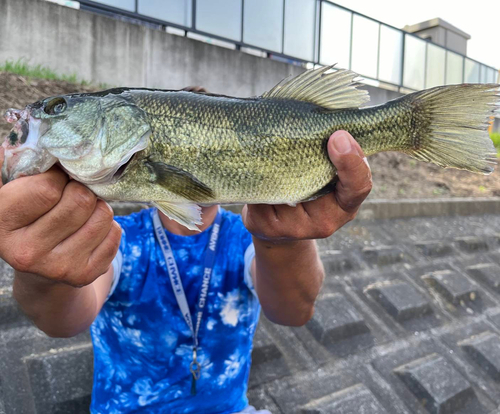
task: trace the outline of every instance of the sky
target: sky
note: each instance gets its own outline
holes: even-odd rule
[[[333,0],[333,2],[398,28],[439,17],[463,31],[469,34],[472,38],[468,41],[467,50],[468,56],[490,66],[500,69],[500,0],[411,0]]]

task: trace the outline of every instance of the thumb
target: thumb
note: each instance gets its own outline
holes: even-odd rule
[[[360,146],[348,132],[340,130],[335,132],[329,139],[327,148],[330,159],[337,169],[338,180],[335,193],[339,205],[344,211],[353,213],[356,212],[371,190],[372,186],[371,171],[365,156]]]

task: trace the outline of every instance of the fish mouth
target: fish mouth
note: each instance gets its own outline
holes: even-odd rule
[[[4,115],[4,119],[13,125],[12,130],[1,145],[4,150],[4,160],[1,173],[1,178],[4,185],[17,178],[24,176],[37,174],[48,170],[57,160],[46,151],[38,147],[38,141],[44,128],[41,120],[31,117],[29,107],[23,110],[9,109]]]

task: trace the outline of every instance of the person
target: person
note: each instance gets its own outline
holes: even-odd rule
[[[240,216],[212,206],[203,208],[203,224],[198,232],[190,231],[153,209],[114,219],[110,206],[56,167],[43,174],[17,179],[0,188],[0,256],[14,268],[13,294],[23,310],[36,326],[51,337],[71,337],[90,328],[94,349],[94,381],[91,408],[93,413],[215,413],[254,412],[246,397],[253,336],[261,309],[271,322],[292,326],[303,326],[313,315],[314,303],[323,281],[324,272],[314,239],[328,237],[353,218],[371,189],[371,173],[361,148],[346,131],[337,131],[330,138],[327,146],[329,157],[339,171],[335,192],[294,207],[283,205],[247,205]],[[177,297],[178,282],[176,275],[180,276],[185,302]],[[216,244],[215,256],[211,259],[208,253]]]

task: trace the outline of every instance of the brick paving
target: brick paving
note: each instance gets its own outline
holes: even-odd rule
[[[318,243],[327,276],[312,319],[305,327],[291,328],[274,325],[263,317],[255,338],[249,396],[251,404],[282,414],[379,414],[427,413],[434,414],[468,414],[497,413],[500,405],[500,214],[462,217],[414,218],[352,222],[333,236]],[[87,333],[68,339],[53,339],[36,330],[18,310],[11,296],[11,269],[0,261],[0,413],[87,413],[92,383],[92,350]]]

